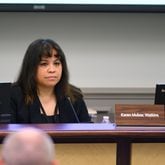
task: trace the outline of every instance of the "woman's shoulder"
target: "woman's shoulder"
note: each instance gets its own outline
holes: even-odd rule
[[[83,94],[80,88],[77,87],[71,84],[70,83],[69,89],[70,87],[70,93],[71,97],[79,99],[82,99],[83,98]]]

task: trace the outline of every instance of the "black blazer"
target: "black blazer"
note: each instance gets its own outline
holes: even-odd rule
[[[10,100],[12,115],[13,116],[12,123],[54,123],[51,121],[47,120],[47,118],[45,115],[43,118],[43,114],[41,112],[41,105],[37,96],[36,97],[32,105],[26,105],[24,101],[23,94],[20,87],[16,86],[13,86],[11,90],[11,98]],[[75,101],[74,104],[71,103],[67,97],[64,98],[58,102],[59,114],[59,118],[58,123],[76,123],[81,122],[86,123],[90,122],[90,119],[85,102],[84,102],[83,98],[80,98]],[[79,121],[77,121],[76,116],[77,115]],[[74,112],[75,109],[76,115]],[[72,106],[73,104],[73,108]]]

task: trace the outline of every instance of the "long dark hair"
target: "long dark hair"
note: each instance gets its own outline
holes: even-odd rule
[[[58,99],[70,94],[69,89],[70,89],[69,80],[69,74],[65,56],[64,52],[62,50],[58,44],[54,41],[50,39],[38,39],[31,43],[27,49],[23,60],[22,65],[18,78],[15,83],[15,84],[20,86],[23,92],[25,99],[26,104],[28,104],[33,103],[34,99],[37,94],[36,78],[37,68],[40,62],[42,57],[51,57],[52,53],[52,49],[55,49],[57,52],[57,59],[58,57],[61,62],[62,66],[62,75],[61,79],[55,87],[54,91],[57,98]]]

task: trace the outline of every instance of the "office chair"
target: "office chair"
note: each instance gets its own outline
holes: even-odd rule
[[[9,82],[2,82],[4,83],[0,83],[0,124],[3,123],[10,123],[12,119],[11,118],[10,102],[11,85],[11,83]]]

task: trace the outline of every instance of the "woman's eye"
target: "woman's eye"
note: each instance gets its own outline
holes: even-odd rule
[[[41,62],[40,65],[43,66],[47,66],[47,63],[45,62]]]
[[[60,62],[55,62],[54,65],[56,66],[58,66],[62,63]]]

